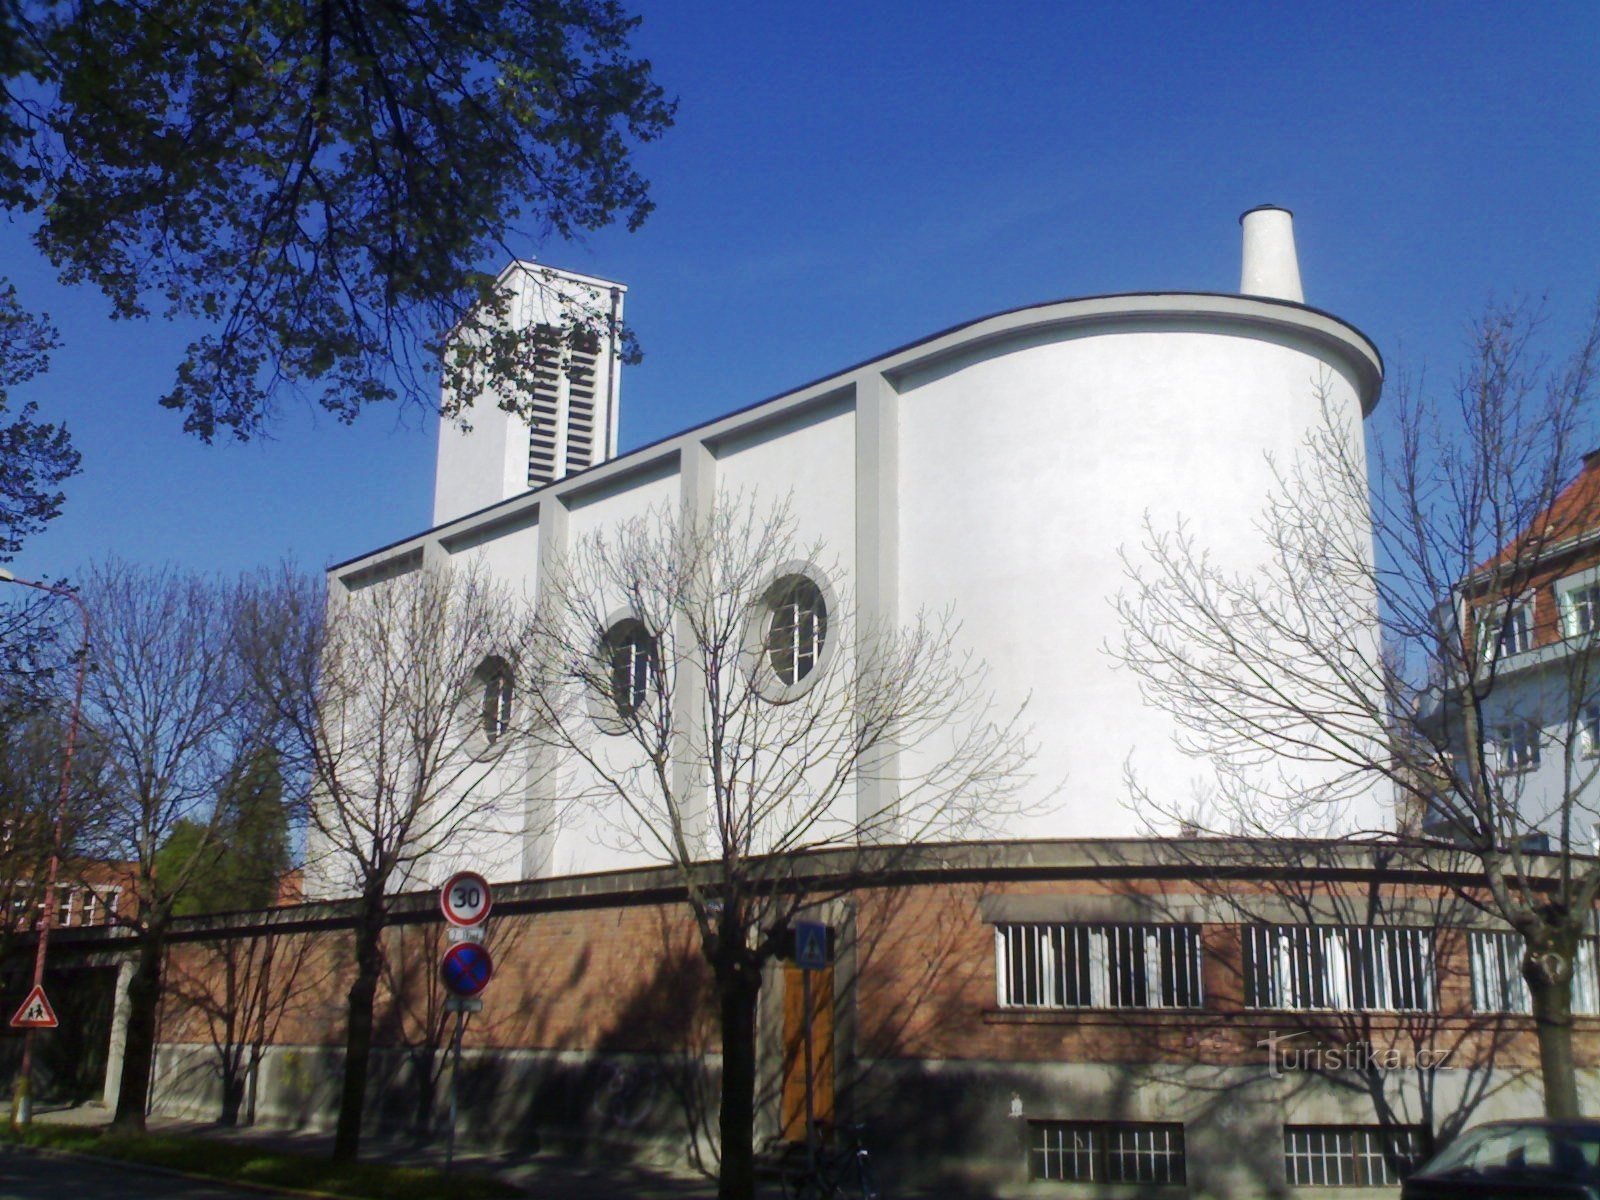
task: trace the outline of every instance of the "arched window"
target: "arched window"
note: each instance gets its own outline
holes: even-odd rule
[[[511,725],[514,688],[510,667],[503,659],[492,657],[485,660],[476,673],[481,695],[480,728],[491,745],[507,733]]]
[[[808,577],[796,575],[779,580],[768,593],[765,638],[767,660],[773,673],[784,686],[790,686],[807,677],[819,664],[827,638],[828,615],[826,601],[820,587]]]
[[[658,670],[656,642],[642,622],[631,617],[615,623],[604,636],[601,650],[602,660],[608,672],[609,690],[608,698],[616,715],[625,719],[632,717],[644,706],[655,683]]]

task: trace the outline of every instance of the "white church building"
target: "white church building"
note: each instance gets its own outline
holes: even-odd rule
[[[720,494],[790,505],[801,542],[827,548],[818,593],[848,594],[856,619],[893,629],[919,611],[953,611],[967,647],[986,665],[997,708],[1026,707],[1039,749],[1031,768],[1041,799],[1000,834],[1015,839],[1130,837],[1149,832],[1130,800],[1125,771],[1132,766],[1147,793],[1177,800],[1193,793],[1205,768],[1175,748],[1173,718],[1142,702],[1137,680],[1106,651],[1120,634],[1112,598],[1126,583],[1124,554],[1138,553],[1146,515],[1167,526],[1182,520],[1219,565],[1250,571],[1267,553],[1258,525],[1272,482],[1271,461],[1288,461],[1322,420],[1324,404],[1356,428],[1378,399],[1383,365],[1375,346],[1352,325],[1303,303],[1290,212],[1267,205],[1244,214],[1240,293],[1162,292],[1100,296],[1041,303],[972,320],[647,446],[616,454],[619,358],[614,339],[586,335],[572,352],[540,358],[531,424],[487,401],[467,411],[473,428],[441,423],[432,529],[333,567],[329,586],[354,589],[424,565],[471,559],[532,600],[555,556],[581,539],[667,504],[690,514]],[[578,820],[551,833],[531,814],[527,826],[469,849],[495,878],[533,878],[636,866]],[[564,303],[620,320],[624,288],[612,282],[518,262],[504,272],[516,321],[559,328]],[[1362,829],[1388,827],[1388,798],[1372,791],[1351,818]],[[1325,781],[1317,766],[1298,764],[1308,790]],[[524,767],[530,791],[552,776]]]

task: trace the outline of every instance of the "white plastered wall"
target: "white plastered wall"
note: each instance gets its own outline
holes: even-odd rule
[[[1127,584],[1119,551],[1139,552],[1144,514],[1163,530],[1186,518],[1198,542],[1222,565],[1248,570],[1265,554],[1258,522],[1272,483],[1268,454],[1285,466],[1321,419],[1320,384],[1337,410],[1359,425],[1360,404],[1350,380],[1304,343],[1240,329],[1169,326],[1133,330],[1036,332],[908,375],[900,381],[900,609],[954,604],[968,641],[987,660],[1002,705],[1030,700],[1027,716],[1038,736],[1037,788],[1062,785],[1055,807],[1018,820],[1007,836],[1113,836],[1144,832],[1123,774],[1130,761],[1144,787],[1166,804],[1182,808],[1208,769],[1174,749],[1172,719],[1142,702],[1136,679],[1107,654],[1122,632],[1112,597]],[[1356,819],[1381,826],[1387,818],[1387,796],[1373,792]],[[1322,778],[1315,767],[1299,765],[1309,787]]]

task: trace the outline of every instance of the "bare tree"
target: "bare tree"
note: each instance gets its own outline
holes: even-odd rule
[[[314,581],[286,574],[274,602],[253,621],[252,670],[275,704],[310,778],[307,886],[330,895],[356,895],[353,980],[349,989],[345,1064],[334,1156],[352,1159],[358,1152],[372,1040],[375,999],[382,972],[390,895],[416,882],[432,863],[462,851],[474,837],[524,836],[526,718],[538,710],[526,697],[533,631],[532,611],[474,565],[433,567],[412,563],[351,588],[334,581],[330,596]]]
[[[1029,752],[1018,718],[993,715],[980,665],[954,648],[957,627],[947,618],[922,617],[905,629],[876,628],[854,617],[824,568],[821,547],[801,543],[786,505],[763,509],[746,496],[731,496],[685,518],[667,507],[580,541],[541,585],[541,732],[565,766],[560,787],[588,812],[594,836],[677,869],[716,992],[722,1041],[719,1194],[727,1200],[752,1196],[757,1004],[765,965],[777,956],[792,919],[803,910],[862,885],[911,844],[979,833],[1015,806]],[[814,868],[806,851],[825,847],[851,849],[826,876]]]
[[[223,933],[175,950],[168,960],[168,996],[179,1001],[178,1017],[209,1044],[211,1052],[199,1068],[216,1078],[220,1094],[218,1125],[254,1124],[260,1068],[285,1019],[300,1015],[309,996],[319,990],[326,957],[314,953],[308,935],[285,934],[268,925]]]
[[[1595,627],[1557,614],[1549,585],[1580,562],[1586,535],[1600,525],[1600,491],[1568,484],[1590,425],[1600,334],[1600,313],[1569,360],[1553,365],[1536,353],[1537,317],[1516,308],[1491,310],[1472,328],[1470,360],[1443,401],[1405,374],[1389,390],[1386,427],[1375,440],[1370,495],[1362,431],[1329,416],[1291,463],[1274,463],[1277,483],[1262,520],[1268,553],[1255,573],[1221,568],[1189,528],[1147,521],[1145,545],[1128,555],[1129,585],[1117,599],[1125,632],[1112,652],[1135,672],[1147,699],[1175,716],[1183,748],[1216,767],[1216,786],[1194,809],[1135,789],[1141,808],[1201,831],[1377,834],[1395,840],[1419,866],[1438,861],[1441,840],[1469,852],[1482,869],[1481,887],[1463,895],[1495,912],[1523,938],[1522,968],[1537,1026],[1547,1112],[1576,1114],[1578,1101],[1571,1051],[1571,984],[1578,941],[1592,929],[1600,871],[1593,844],[1600,803],[1584,725],[1600,694]],[[1355,820],[1349,802],[1376,789],[1398,800],[1399,821]],[[1295,763],[1325,768],[1327,784],[1311,791],[1295,788]]]
[[[133,895],[116,919],[135,935],[136,968],[130,980],[127,1034],[115,1123],[120,1128],[143,1130],[166,945],[173,909],[190,885],[208,843],[216,834],[219,792],[243,762],[271,742],[273,719],[250,686],[233,638],[242,595],[238,586],[168,568],[140,569],[112,559],[88,570],[81,592],[94,621],[90,668],[82,702],[85,746],[99,762],[101,796],[81,842],[85,855],[127,864],[126,885]],[[195,825],[198,854],[158,871],[158,852],[183,821]]]

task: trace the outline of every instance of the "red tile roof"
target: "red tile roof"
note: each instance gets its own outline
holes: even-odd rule
[[[1474,570],[1474,576],[1513,560],[1532,551],[1534,560],[1551,548],[1600,527],[1600,448],[1584,455],[1579,473],[1556,497],[1549,507],[1523,532]]]

